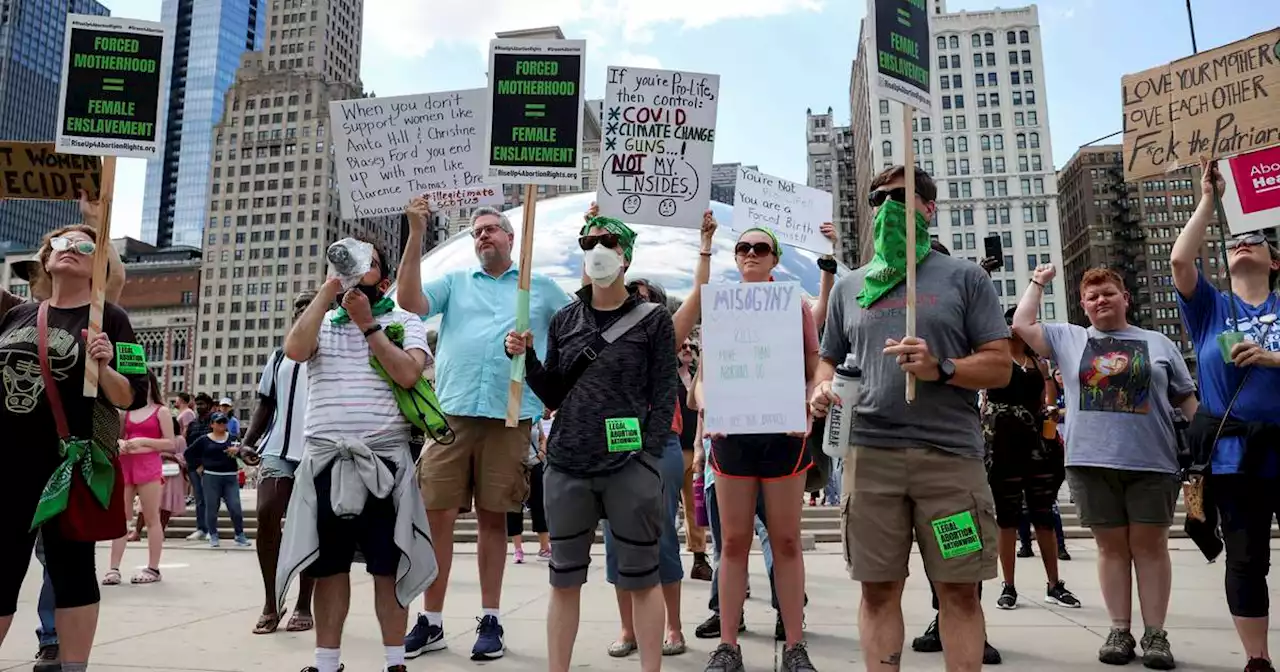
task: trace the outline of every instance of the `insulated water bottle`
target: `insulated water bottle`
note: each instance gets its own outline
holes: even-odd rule
[[[829,407],[823,444],[824,453],[833,458],[843,458],[847,456],[849,445],[849,435],[852,417],[856,406],[863,371],[857,365],[855,355],[849,354],[843,364],[837,367],[832,384],[832,392],[840,399],[840,403],[833,404]]]
[[[707,527],[709,523],[705,497],[704,480],[704,476],[701,472],[693,476],[692,482],[695,516],[695,524],[699,527]]]

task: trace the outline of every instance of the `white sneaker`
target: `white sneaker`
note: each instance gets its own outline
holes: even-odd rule
[[[204,541],[209,539],[207,533],[197,530],[191,534],[185,539],[188,541]]]

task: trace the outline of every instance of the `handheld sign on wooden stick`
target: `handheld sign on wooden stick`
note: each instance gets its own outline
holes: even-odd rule
[[[108,255],[115,253],[110,241],[110,211],[114,188],[114,181],[116,166],[116,158],[112,156],[102,158],[102,184],[100,193],[101,215],[97,223],[96,244],[93,260],[92,283],[92,294],[86,343],[91,342],[102,330],[108,262]],[[86,357],[83,384],[83,396],[93,398],[98,397],[99,361]]]
[[[530,328],[530,291],[537,190],[533,184],[525,185],[523,219],[519,268],[515,331],[522,334]],[[507,427],[515,427],[519,424],[523,393],[523,386],[525,366],[525,354],[513,357],[507,410],[505,423]]]

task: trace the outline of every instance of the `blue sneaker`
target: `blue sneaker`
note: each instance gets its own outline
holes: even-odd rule
[[[445,641],[442,626],[431,626],[425,614],[419,614],[416,622],[405,638],[405,657],[412,659],[426,653],[445,649],[447,645]]]
[[[242,547],[250,547],[251,543],[244,534],[240,534],[235,537],[235,542],[237,546]]]
[[[477,634],[477,640],[472,651],[472,660],[478,661],[499,659],[503,657],[505,652],[503,637],[504,631],[497,618],[492,616],[485,616],[478,619]]]

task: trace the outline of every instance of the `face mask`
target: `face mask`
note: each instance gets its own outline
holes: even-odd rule
[[[370,285],[358,284],[355,288],[364,294],[368,300],[370,306],[376,305],[383,297],[384,295],[383,291],[379,289],[378,285]]]
[[[622,265],[622,260],[618,252],[601,245],[597,245],[584,253],[584,266],[587,276],[598,286],[607,286],[612,284],[619,275]]]

